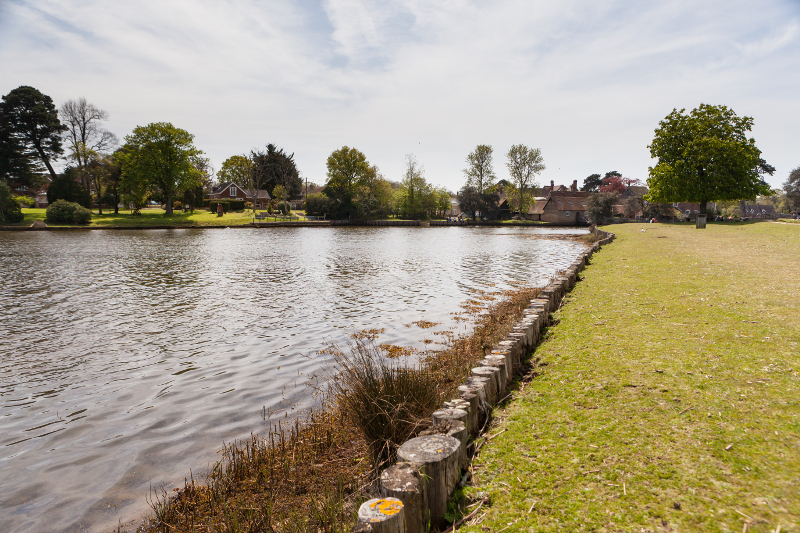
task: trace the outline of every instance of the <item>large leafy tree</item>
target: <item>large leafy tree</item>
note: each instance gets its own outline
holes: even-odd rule
[[[762,160],[754,139],[746,137],[753,124],[752,117],[738,117],[734,111],[723,105],[717,106],[703,104],[686,115],[685,109],[674,110],[660,123],[650,147],[651,156],[659,161],[649,169],[648,185],[650,189],[646,199],[652,202],[695,202],[700,204],[700,212],[705,214],[708,201],[731,200],[753,198],[761,194],[769,194],[770,188],[761,177],[761,173],[774,169]]]
[[[244,188],[249,188],[253,166],[252,161],[247,156],[241,155],[235,155],[225,159],[216,175],[220,182],[232,182]]]
[[[424,167],[418,163],[416,159],[411,153],[406,156],[406,162],[405,169],[401,183],[398,206],[402,212],[404,216],[411,218],[419,218],[424,216],[427,205],[431,203],[427,198],[434,192],[431,186],[427,182],[424,176]]]
[[[522,213],[527,212],[529,203],[530,195],[526,192],[533,187],[537,187],[535,180],[535,176],[540,173],[546,168],[539,148],[531,148],[522,144],[512,145],[507,154],[507,161],[506,165],[508,169],[513,182],[516,196],[515,204],[518,210]]]
[[[323,192],[327,196],[333,201],[331,207],[331,215],[335,217],[348,217],[357,214],[357,207],[353,201],[358,188],[368,177],[371,171],[371,167],[363,153],[354,148],[344,146],[331,153],[327,160],[327,182]]]
[[[161,122],[135,128],[131,134],[125,137],[125,143],[121,158],[123,162],[122,186],[139,200],[148,187],[161,193],[166,203],[166,214],[172,214],[172,200],[178,193],[197,186],[201,183],[203,175],[201,169],[203,152],[196,148],[193,143],[194,136],[183,129],[177,128],[171,124]]]
[[[784,192],[790,209],[794,212],[800,212],[800,166],[791,171],[787,180],[784,184]]]
[[[478,213],[483,208],[483,201],[481,193],[475,188],[467,185],[461,189],[457,195],[460,210],[464,213],[471,214],[472,219],[476,220]]]
[[[592,174],[583,180],[583,186],[581,187],[581,191],[588,192],[597,192],[599,188],[602,184],[602,179],[600,174]]]
[[[59,120],[58,113],[51,98],[31,86],[21,86],[2,97],[0,105],[0,130],[4,139],[4,157],[10,157],[12,160],[0,164],[8,168],[20,170],[24,173],[30,170],[34,157],[44,165],[54,180],[57,176],[51,161],[56,159],[64,152],[61,143],[61,134],[66,130]]]

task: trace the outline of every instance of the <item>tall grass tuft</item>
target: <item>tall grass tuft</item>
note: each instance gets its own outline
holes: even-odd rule
[[[348,344],[349,351],[333,350],[336,372],[330,383],[339,407],[350,423],[360,431],[370,448],[371,457],[376,468],[395,459],[397,447],[429,425],[430,414],[440,406],[445,398],[434,375],[387,357],[382,348],[375,345],[371,339],[356,339]]]

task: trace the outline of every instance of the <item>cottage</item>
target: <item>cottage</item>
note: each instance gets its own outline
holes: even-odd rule
[[[579,191],[576,179],[569,189],[562,185],[556,187],[552,181],[550,187],[543,187],[542,191],[547,196],[539,196],[529,210],[525,217],[526,219],[542,221],[560,225],[580,225],[586,223],[586,201],[588,196],[587,192]]]
[[[246,189],[233,182],[225,182],[213,188],[208,198],[212,200],[229,199],[252,201],[254,202],[254,207],[266,207],[271,198],[269,194],[266,190],[260,190]]]

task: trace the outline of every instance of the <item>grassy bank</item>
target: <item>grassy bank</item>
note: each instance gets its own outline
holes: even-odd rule
[[[203,209],[196,210],[192,213],[175,212],[171,215],[166,215],[163,209],[148,209],[141,210],[140,215],[134,216],[127,210],[120,210],[119,214],[114,214],[112,210],[104,210],[104,215],[99,215],[97,209],[93,210],[90,226],[100,227],[107,226],[137,227],[156,226],[219,226],[245,225],[253,222],[253,216],[252,211],[231,212],[219,217],[213,212]],[[37,220],[45,221],[46,209],[32,208],[23,208],[24,221],[14,225],[19,226],[29,226]],[[59,224],[47,224],[57,226]],[[301,215],[301,220],[305,219]]]
[[[710,224],[705,231],[688,226],[633,224],[612,226],[618,239],[596,256],[556,317],[559,321],[535,354],[541,361],[541,372],[498,416],[493,434],[505,430],[484,447],[475,464],[475,489],[491,494],[492,506],[477,515],[463,531],[776,531],[799,531],[800,507],[800,227],[766,222],[737,225]]]

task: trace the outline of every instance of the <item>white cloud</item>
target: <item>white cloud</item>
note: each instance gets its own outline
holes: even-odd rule
[[[83,95],[112,114],[111,128],[122,137],[138,124],[167,120],[196,134],[196,143],[219,165],[224,158],[273,141],[293,152],[303,172],[316,182],[324,179],[326,154],[345,144],[360,148],[391,179],[399,179],[405,154],[415,152],[431,180],[457,190],[466,153],[480,142],[495,146],[498,173],[503,176],[502,155],[513,142],[541,146],[548,168],[541,179],[567,182],[612,169],[644,179],[650,162],[646,147],[659,120],[675,107],[695,108],[700,102],[723,103],[756,119],[756,139],[766,158],[780,170],[775,185],[795,166],[800,110],[795,94],[800,81],[797,4],[776,0],[753,5],[748,1],[673,2],[648,4],[614,1],[517,2],[314,0],[305,2],[232,0],[220,2],[154,1],[123,3],[40,0],[36,2],[13,1],[0,7],[0,58],[3,94],[21,84],[33,85],[60,102]]]

